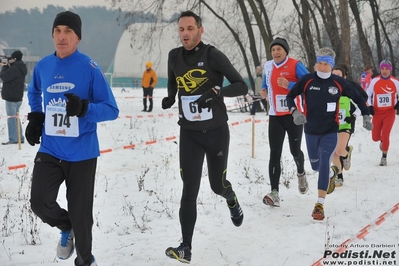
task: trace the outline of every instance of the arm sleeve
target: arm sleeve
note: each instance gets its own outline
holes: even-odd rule
[[[291,110],[292,107],[296,107],[295,100],[296,97],[304,92],[305,78],[303,77],[299,79],[299,80],[292,88],[289,92],[286,97],[288,109]]]
[[[366,104],[366,100],[364,98],[357,90],[354,85],[345,79],[343,78],[337,77],[338,81],[343,85],[342,88],[342,95],[346,96],[353,100],[361,111],[362,115],[369,115],[369,109]]]
[[[353,83],[353,84],[356,89],[366,101],[368,100],[368,96],[366,92],[358,83],[354,82]]]
[[[119,110],[114,96],[111,89],[100,68],[92,68],[92,80],[91,82],[92,86],[91,90],[92,92],[89,101],[87,112],[85,118],[92,122],[101,122],[106,121],[113,120],[117,118],[119,114]]]
[[[177,87],[176,78],[173,70],[175,63],[177,55],[177,49],[175,49],[170,51],[168,57],[167,74],[168,78],[167,85],[168,97],[173,98],[175,98],[177,93]]]
[[[230,84],[221,88],[221,95],[227,97],[233,97],[242,95],[246,95],[248,92],[248,87],[244,80],[237,70],[233,66],[228,58],[221,52],[215,48],[209,50],[209,55],[210,65],[213,70],[220,73],[225,77],[226,77]]]
[[[365,85],[367,89],[370,84],[372,79],[372,74],[370,73],[369,72],[366,76],[365,81]]]
[[[299,80],[303,75],[304,75],[309,73],[305,66],[299,61],[298,62],[296,65],[296,75]],[[296,83],[297,82],[289,82],[288,90],[289,89],[291,90]]]
[[[3,82],[8,82],[16,78],[17,77],[16,70],[17,72],[17,68],[15,67],[10,67],[7,65],[8,66],[3,66],[0,75],[0,77]]]
[[[372,80],[367,88],[366,92],[368,96],[368,100],[367,101],[369,106],[373,106],[374,105],[373,100],[374,90],[374,86],[377,80],[377,78],[373,79]]]
[[[151,87],[155,87],[158,81],[157,75],[155,71],[153,71],[153,76],[152,74],[153,81],[151,85],[153,86]]]
[[[31,112],[39,112],[44,113],[44,111],[42,105],[43,98],[42,97],[41,81],[40,77],[39,72],[40,65],[38,64],[34,69],[30,84],[28,86],[28,92],[27,94],[28,98],[28,102],[31,109]]]
[[[299,61],[296,66],[296,74],[298,79],[299,79],[306,74],[310,73],[309,72],[303,64],[303,63]]]
[[[265,88],[267,92],[268,88],[268,87],[266,83],[266,76],[263,72],[263,77],[261,89]]]
[[[350,80],[348,80],[349,82],[353,84],[356,89],[361,95],[365,100],[366,101],[368,100],[368,96],[366,92],[357,82]],[[353,104],[352,100],[350,106],[350,113],[353,114],[354,114],[357,108],[357,106]]]

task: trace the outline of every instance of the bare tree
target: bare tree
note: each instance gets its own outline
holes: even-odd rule
[[[349,18],[348,1],[346,0],[339,0],[339,8],[340,28],[341,32],[340,45],[340,57],[336,61],[344,64],[348,66],[350,65],[350,58],[351,44],[350,35],[351,37]]]
[[[230,25],[230,23],[221,16],[204,0],[198,0],[203,4],[214,14],[214,16],[224,23],[226,27],[232,34],[236,42],[240,49],[248,76],[251,77],[255,67],[261,64],[260,57],[259,59],[260,50],[264,48],[269,59],[271,56],[268,48],[272,39],[272,34],[269,20],[269,16],[262,1],[258,0],[250,0],[246,1],[242,0],[237,0],[237,3],[240,9],[246,31],[244,35],[249,41],[249,48],[254,65],[250,65],[250,58],[247,56],[243,41],[239,36],[240,29],[233,29]],[[263,47],[256,47],[255,34],[251,25],[256,25],[258,28],[262,38]],[[246,4],[248,4],[256,22],[255,24],[251,22],[249,11]],[[249,79],[252,89],[255,85],[253,79]]]
[[[374,30],[376,45],[377,59],[379,63],[382,59],[383,58],[382,51],[381,37],[378,20],[378,8],[377,3],[373,0],[369,0],[369,3],[371,8],[373,19]]]
[[[398,32],[399,26],[397,13],[399,5],[399,0],[393,0],[388,3],[380,0],[291,0],[295,11],[278,16],[278,22],[273,16],[281,1],[247,0],[227,0],[221,1],[199,0],[149,0],[145,1],[133,0],[110,0],[113,6],[125,11],[129,10],[127,17],[122,19],[132,18],[128,23],[135,23],[139,20],[148,24],[143,32],[139,27],[133,27],[131,43],[133,49],[153,49],[154,44],[160,46],[159,36],[152,36],[163,32],[161,28],[176,22],[178,16],[176,7],[196,11],[203,17],[212,17],[212,29],[218,28],[218,36],[214,35],[213,44],[225,50],[240,71],[246,71],[248,78],[253,76],[255,66],[260,65],[264,59],[272,59],[268,48],[274,36],[284,37],[303,49],[296,49],[299,59],[307,62],[309,67],[313,66],[316,61],[315,50],[322,46],[331,46],[337,54],[336,61],[351,66],[351,55],[361,59],[364,65],[369,64],[376,60],[380,61],[386,56],[395,64],[395,57],[398,53],[393,49],[394,43],[398,43]],[[371,8],[372,20],[361,14],[366,10],[361,6]],[[349,36],[353,36],[358,40],[358,44],[352,40]],[[176,13],[170,18],[166,17],[172,11]],[[361,49],[353,49],[351,54],[351,44]],[[351,28],[351,19],[356,22]],[[261,57],[264,50],[267,58]],[[384,43],[388,50],[382,49]],[[374,50],[377,58],[373,60]],[[147,35],[145,42],[141,39]],[[375,47],[370,45],[375,42]],[[382,4],[386,5],[381,9]],[[348,3],[351,11],[349,12]]]
[[[256,18],[257,24],[259,28],[263,42],[264,48],[266,52],[266,57],[267,59],[271,59],[271,54],[269,48],[271,42],[273,38],[273,33],[271,27],[271,23],[269,17],[269,16],[273,14],[268,14],[266,10],[274,10],[275,6],[277,5],[277,1],[274,2],[272,1],[269,2],[269,6],[267,7],[264,5],[262,0],[256,0],[260,10],[260,18]]]
[[[389,34],[386,29],[385,25],[381,18],[379,8],[379,6],[376,0],[369,0],[372,11],[373,16],[375,31],[377,48],[378,62],[382,61],[385,58],[389,58],[392,64],[395,65],[395,61],[393,48],[391,40]],[[389,52],[387,56],[383,55],[383,51],[382,45],[381,34],[379,28],[381,27],[385,40],[388,46]],[[395,67],[393,70],[393,75],[395,75]]]
[[[333,3],[329,0],[311,0],[314,6],[318,11],[321,17],[323,25],[327,33],[328,39],[324,39],[323,46],[327,46],[331,43],[331,48],[335,51],[338,59],[340,58],[340,45],[341,41],[339,31],[338,24],[336,20],[337,16],[335,12],[336,8]]]
[[[362,56],[363,64],[364,66],[369,65],[373,66],[372,52],[369,44],[364,31],[363,29],[362,22],[360,18],[360,12],[359,14],[358,4],[356,0],[349,0],[349,4],[356,23],[357,33],[359,41],[360,47],[360,51]]]
[[[313,36],[311,28],[311,17],[315,16],[310,16],[311,12],[310,11],[311,9],[308,1],[304,0],[300,0],[300,5],[294,0],[292,0],[296,11],[298,15],[298,23],[301,39],[303,43],[306,52],[307,60],[309,67],[314,65],[316,62],[316,57],[315,48],[313,40]],[[318,23],[314,23],[318,38],[320,41],[320,32],[318,28]]]
[[[270,57],[270,53],[266,47],[269,47],[273,35],[271,29],[268,12],[271,12],[275,9],[266,7],[261,0],[252,0],[246,1],[242,0],[219,1],[193,0],[181,1],[183,0],[173,0],[176,6],[185,4],[188,10],[197,10],[200,15],[204,8],[223,24],[225,28],[231,35],[241,55],[241,61],[244,65],[249,78],[254,72],[255,66],[260,65],[261,61],[259,55],[264,48],[268,57]],[[128,4],[131,11],[127,17],[133,18],[134,13],[137,20],[137,13],[143,17],[149,13],[154,14],[153,20],[146,20],[150,25],[145,29],[145,34],[150,35],[155,29],[161,22],[165,24],[164,11],[167,8],[166,1],[127,1],[111,0],[112,7],[118,7],[120,10],[125,9]],[[132,47],[143,47],[148,50],[152,43],[143,44],[138,27],[131,30],[132,36]],[[260,45],[256,46],[256,35],[253,29],[253,24],[258,28],[261,36],[259,35]],[[236,10],[240,10],[239,14],[231,17],[231,12],[235,12]],[[243,23],[236,25],[234,20],[241,19]],[[276,0],[267,3],[270,4],[277,4]],[[254,86],[252,79],[250,79],[251,86]],[[252,23],[251,18],[255,19],[255,23]],[[148,40],[152,40],[155,38],[149,37]],[[245,45],[249,42],[249,48]],[[168,5],[173,5],[169,1]],[[128,20],[129,24],[133,20]]]
[[[261,63],[260,62],[256,46],[255,38],[253,28],[252,30],[252,25],[248,11],[246,6],[243,0],[237,0],[238,3],[242,13],[242,15],[246,29],[247,34],[250,45],[250,52],[252,56],[255,65],[259,65]],[[236,41],[240,47],[242,53],[244,58],[244,63],[246,67],[247,71],[249,77],[252,76],[248,58],[247,58],[244,47],[243,47],[241,42],[238,38],[238,35],[234,31],[223,18],[218,17],[217,14],[215,14],[219,19],[225,22],[226,27],[228,27],[236,39]],[[255,84],[253,79],[251,77],[250,82],[251,86],[254,90]]]

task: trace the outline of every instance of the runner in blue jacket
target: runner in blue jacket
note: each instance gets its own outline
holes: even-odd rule
[[[339,125],[339,102],[340,96],[347,96],[355,102],[361,111],[363,118],[363,126],[368,130],[372,129],[371,119],[369,115],[369,110],[364,99],[351,83],[341,77],[332,74],[331,72],[335,64],[335,52],[328,48],[321,48],[318,52],[315,68],[316,72],[305,75],[297,82],[288,94],[286,98],[288,107],[293,117],[294,123],[298,125],[304,124],[304,130],[308,153],[312,169],[319,172],[318,185],[318,200],[314,208],[312,215],[313,219],[318,220],[324,220],[324,202],[327,192],[331,193],[335,187],[335,179],[339,169],[334,165],[330,171],[331,161],[336,148]],[[297,109],[294,100],[297,95],[302,95],[303,99],[304,112],[302,113]]]
[[[25,136],[30,145],[40,144],[35,160],[32,176],[31,197],[30,201],[33,212],[46,223],[61,230],[61,238],[57,246],[57,258],[62,259],[67,259],[71,257],[76,245],[77,255],[75,262],[75,266],[96,266],[97,264],[92,253],[93,197],[97,158],[100,154],[97,132],[97,123],[102,121],[113,120],[118,117],[119,111],[111,89],[97,63],[77,50],[77,46],[81,40],[81,20],[79,16],[69,11],[58,13],[54,21],[52,32],[56,52],[41,59],[35,68],[31,82],[28,88],[28,98],[31,111],[28,115],[29,124],[26,129]],[[64,181],[67,189],[68,211],[60,207],[56,201],[60,186]]]

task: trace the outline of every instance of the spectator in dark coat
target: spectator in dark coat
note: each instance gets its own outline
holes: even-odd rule
[[[27,74],[27,69],[26,65],[22,60],[23,54],[19,51],[14,51],[11,56],[11,58],[8,58],[7,62],[2,63],[2,68],[0,73],[0,77],[3,83],[1,94],[2,98],[6,101],[6,113],[8,117],[7,123],[8,129],[8,134],[9,138],[7,142],[3,142],[2,145],[14,144],[18,144],[18,138],[20,138],[21,143],[24,143],[24,139],[22,131],[21,123],[19,121],[19,128],[18,123],[17,115],[19,114],[19,110],[22,104],[23,95],[25,86],[25,78]]]

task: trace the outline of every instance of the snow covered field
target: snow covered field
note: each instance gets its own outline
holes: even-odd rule
[[[292,266],[331,265],[360,265],[397,265],[396,254],[399,250],[399,195],[398,191],[399,157],[399,122],[395,123],[391,137],[391,144],[386,167],[378,166],[381,155],[379,144],[371,141],[371,133],[362,128],[362,119],[358,119],[355,133],[350,142],[354,149],[352,157],[352,168],[344,174],[345,184],[326,198],[325,208],[326,218],[323,222],[312,221],[311,214],[317,195],[317,174],[311,170],[307,155],[305,139],[302,143],[310,191],[304,195],[298,193],[295,166],[285,141],[282,159],[283,169],[280,188],[281,208],[272,208],[261,203],[263,196],[269,192],[268,163],[269,152],[267,135],[268,117],[263,113],[257,113],[255,127],[255,158],[251,158],[252,125],[249,113],[229,112],[231,140],[227,177],[232,183],[244,212],[244,223],[238,229],[231,223],[229,211],[224,200],[210,191],[205,162],[201,187],[198,202],[198,218],[194,234],[191,265]],[[113,88],[120,110],[120,119],[99,124],[98,129],[102,153],[98,161],[94,206],[93,251],[99,266],[134,265],[182,265],[166,257],[163,251],[170,246],[178,246],[181,236],[178,215],[182,183],[179,176],[178,145],[177,104],[168,110],[161,110],[161,100],[166,94],[166,89],[155,89],[154,94],[154,109],[152,113],[142,113],[142,91],[127,88],[128,92],[122,93],[120,88]],[[44,224],[29,210],[30,177],[37,148],[25,143],[19,151],[17,145],[1,146],[0,165],[0,265],[8,266],[31,265],[73,265],[73,258],[62,262],[54,256],[59,236],[59,231]],[[0,138],[3,143],[7,141],[7,120],[4,101],[0,101]],[[328,259],[318,264],[326,249],[333,251],[341,247],[351,259]],[[29,111],[26,96],[20,113],[24,118]],[[60,205],[65,206],[65,188],[61,187],[59,195]],[[227,105],[235,105],[235,99],[226,99]],[[372,258],[375,249],[382,258]],[[23,129],[28,124],[23,117]],[[21,168],[8,169],[17,166]]]

